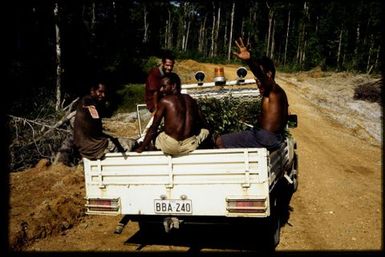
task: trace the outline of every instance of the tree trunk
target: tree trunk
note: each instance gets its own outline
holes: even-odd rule
[[[274,15],[274,9],[269,5],[268,1],[266,1],[266,5],[268,9],[269,13],[268,14],[268,31],[267,35],[266,52],[266,56],[270,56],[271,42],[272,30]]]
[[[300,25],[300,32],[298,38],[297,51],[296,55],[297,63],[300,64],[301,49],[302,37],[303,32],[302,25],[301,23]]]
[[[92,5],[92,11],[91,26],[91,33],[93,40],[95,37],[95,27],[96,21],[95,6],[95,2],[93,2]]]
[[[343,29],[341,29],[339,37],[339,42],[337,56],[337,70],[341,69],[340,68],[341,51],[342,47],[342,41],[343,33]]]
[[[372,69],[370,65],[371,61],[371,56],[373,51],[374,45],[373,34],[371,34],[370,39],[370,45],[368,53],[368,57],[367,61],[366,72],[369,74],[370,73]]]
[[[377,49],[376,60],[375,58],[374,68],[377,68],[378,66],[378,62],[380,55],[380,44]]]
[[[289,38],[290,26],[291,10],[292,9],[289,9],[288,14],[287,27],[285,43],[284,58],[283,64],[286,65],[287,57],[288,40]]]
[[[205,15],[203,22],[201,22],[200,30],[199,31],[199,35],[198,50],[200,53],[204,53],[204,47],[206,40],[206,27],[207,15]]]
[[[305,52],[307,44],[305,37],[306,30],[305,32],[306,24],[306,22],[308,18],[308,13],[309,7],[307,2],[305,0],[304,5],[304,17],[302,25],[302,30],[301,30],[298,42],[297,55],[297,62],[302,68],[303,63],[305,59]]]
[[[62,73],[61,62],[61,53],[60,38],[59,19],[59,6],[57,1],[55,4],[54,11],[55,23],[56,43],[56,102],[55,109],[57,112],[60,108],[61,98],[61,77]]]
[[[232,39],[233,29],[233,25],[235,9],[235,2],[233,2],[231,15],[230,32],[229,36],[228,51],[228,55],[227,59],[230,60],[231,55]]]
[[[190,30],[192,21],[194,17],[193,14],[195,10],[195,6],[193,3],[185,2],[182,9],[183,11],[183,34],[182,47],[182,51],[187,51],[187,47],[189,38]]]
[[[172,40],[173,40],[171,31],[172,29],[172,19],[171,10],[168,10],[168,31],[167,44],[167,48],[172,48]]]
[[[269,49],[270,49],[271,33],[272,28],[272,24],[273,16],[272,18],[273,12],[270,10],[269,10],[268,25],[269,23],[268,28],[267,38],[266,51],[266,56],[269,56],[270,54]]]
[[[272,28],[271,43],[270,52],[269,52],[270,54],[269,56],[272,60],[274,57],[275,41],[275,20],[273,16],[272,24]]]
[[[214,56],[214,45],[215,35],[215,31],[216,17],[215,6],[214,2],[212,3],[214,8],[213,9],[212,27],[211,34],[211,39],[210,52],[209,56],[212,57]]]
[[[189,35],[191,23],[190,18],[187,24],[186,38],[184,47],[184,51],[187,51],[187,47],[188,43]]]
[[[167,48],[168,46],[168,36],[169,38],[168,33],[169,35],[168,26],[168,20],[166,20],[166,22],[164,30],[165,31],[164,34],[164,40],[163,44],[164,48]]]
[[[227,51],[228,43],[228,23],[226,17],[225,20],[225,24],[223,36],[223,47],[224,51]]]
[[[148,13],[145,3],[143,6],[143,14],[144,24],[144,28],[143,43],[147,43],[148,41],[148,32],[149,24],[147,22],[147,17]]]
[[[303,65],[305,61],[306,56],[307,40],[305,39],[304,41],[302,53],[301,62],[301,66],[303,69]]]
[[[186,22],[184,18],[183,17],[182,26],[183,29],[182,34],[183,32],[182,36],[182,40],[180,48],[183,52],[185,44],[186,39],[186,35],[185,33],[187,29],[186,28]]]
[[[220,22],[221,10],[220,6],[218,7],[217,22],[215,30],[215,34],[214,47],[214,56],[217,56],[218,52],[218,42],[219,34]]]
[[[354,50],[353,61],[353,67],[356,67],[358,63],[357,61],[358,55],[359,46],[360,38],[360,23],[358,22],[356,30],[355,46]]]

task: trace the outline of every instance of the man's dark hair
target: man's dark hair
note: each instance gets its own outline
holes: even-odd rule
[[[105,86],[106,88],[107,86],[107,80],[103,77],[98,77],[90,79],[89,84],[89,89],[97,90],[99,88],[99,84],[101,84]]]
[[[168,50],[165,50],[162,55],[162,62],[164,62],[168,59],[170,60],[175,61],[175,56],[172,51]]]
[[[274,80],[276,71],[274,63],[269,57],[265,56],[264,56],[259,59],[258,58],[258,62],[265,70],[266,71],[271,71],[272,73],[272,77]]]
[[[95,82],[91,84],[90,89],[93,90],[98,90],[100,86],[100,85],[104,85],[105,88],[107,88],[106,83],[103,81],[97,81],[99,82]]]
[[[181,80],[179,76],[175,73],[173,72],[169,72],[171,73],[167,73],[162,77],[164,78],[168,78],[171,84],[176,84],[176,87],[179,92],[181,91]]]

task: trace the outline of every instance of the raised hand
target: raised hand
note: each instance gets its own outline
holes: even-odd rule
[[[248,48],[248,47],[245,46],[242,38],[239,38],[239,39],[235,41],[235,43],[238,48],[238,52],[234,52],[232,53],[240,59],[245,61],[250,59],[250,52]]]

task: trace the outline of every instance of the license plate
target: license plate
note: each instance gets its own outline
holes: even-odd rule
[[[165,200],[155,199],[154,202],[154,209],[155,213],[162,214],[192,214],[192,201],[190,200],[181,200],[173,199]]]

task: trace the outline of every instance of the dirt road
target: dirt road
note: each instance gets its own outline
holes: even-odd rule
[[[276,250],[278,251],[301,250],[323,251],[330,250],[380,250],[382,246],[382,189],[381,146],[366,138],[358,138],[352,130],[330,118],[326,110],[315,104],[301,87],[291,82],[287,76],[278,75],[277,82],[287,91],[291,112],[298,115],[299,123],[297,128],[291,131],[298,142],[299,166],[299,186],[290,203],[292,208],[288,222],[281,230],[281,241]],[[83,216],[78,224],[60,234],[45,237],[28,246],[27,250],[42,251],[126,251],[130,252],[165,251],[189,251],[193,249],[201,251],[227,251],[242,252],[247,250],[241,236],[217,229],[205,231],[191,231],[187,234],[170,237],[162,237],[156,234],[147,237],[138,232],[138,224],[131,221],[120,235],[112,233],[120,217],[98,216]],[[208,70],[213,66],[206,66]]]
[[[298,142],[300,183],[299,188],[292,200],[291,205],[294,209],[288,222],[293,226],[287,225],[283,228],[281,243],[277,250],[357,250],[380,249],[382,245],[381,239],[382,229],[382,197],[381,154],[380,148],[352,135],[352,131],[334,122],[325,116],[319,109],[306,99],[306,97],[295,85],[291,85],[278,80],[280,84],[284,85],[290,100],[291,110],[299,115],[299,127],[292,132]]]

